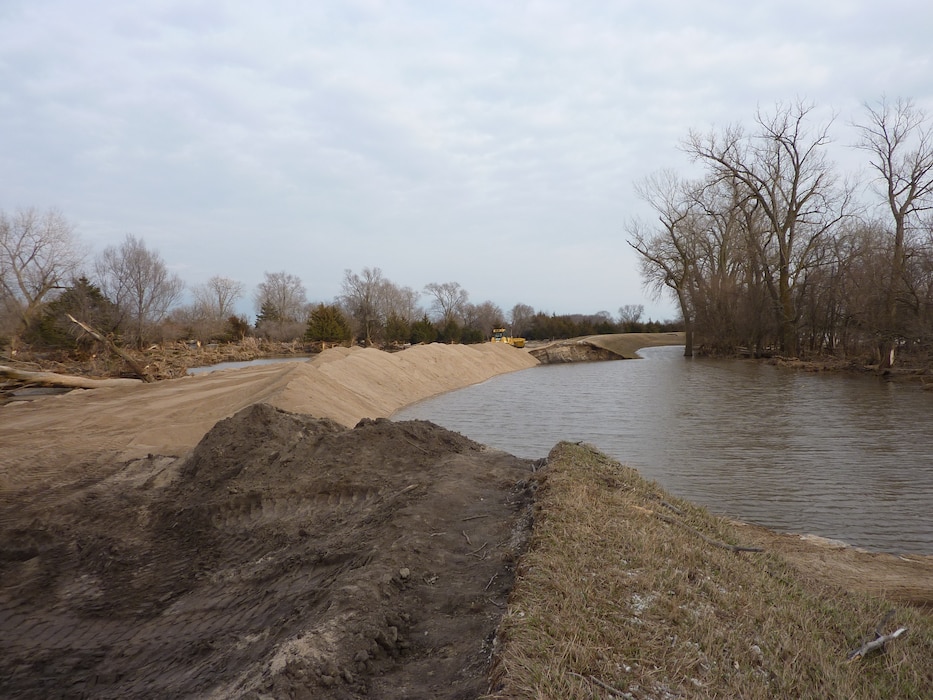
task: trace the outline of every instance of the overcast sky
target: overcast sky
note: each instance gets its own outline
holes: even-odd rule
[[[626,220],[649,215],[634,194],[634,183],[660,168],[690,168],[678,145],[692,127],[703,131],[753,119],[756,109],[802,98],[837,114],[839,162],[853,159],[846,128],[866,101],[907,96],[933,112],[933,6],[913,0],[740,2],[569,0],[526,2],[499,0],[394,2],[377,0],[159,1],[0,0],[0,210],[58,207],[95,253],[130,233],[143,238],[191,286],[217,274],[243,281],[251,293],[266,271],[284,270],[302,277],[311,301],[331,301],[339,292],[344,270],[379,266],[388,280],[420,290],[428,282],[460,282],[475,303],[491,300],[507,311],[519,302],[553,313],[616,313],[621,304],[643,303],[653,318],[674,318],[674,304],[645,296],[635,256],[624,241]]]

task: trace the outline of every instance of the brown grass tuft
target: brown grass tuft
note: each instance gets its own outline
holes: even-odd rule
[[[905,625],[909,632],[889,645],[886,652],[848,663],[845,654],[874,636],[874,629],[893,605],[883,600],[829,588],[804,578],[775,554],[731,551],[715,544],[740,545],[733,525],[673,496],[590,447],[560,442],[550,454],[548,468],[542,473],[531,549],[519,562],[516,584],[498,635],[498,649],[488,698],[867,698],[933,698],[933,618],[912,608],[898,608],[883,633]]]

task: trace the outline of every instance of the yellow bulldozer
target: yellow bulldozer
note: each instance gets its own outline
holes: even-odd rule
[[[509,335],[506,335],[506,329],[502,328],[493,329],[491,342],[496,343],[505,343],[513,346],[517,348],[524,348],[525,344],[525,339],[521,337],[513,337]]]

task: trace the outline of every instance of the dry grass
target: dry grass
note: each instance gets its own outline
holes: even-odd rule
[[[807,580],[777,556],[767,553],[735,552],[712,545],[711,540],[737,545],[733,526],[695,506],[675,499],[637,474],[588,447],[561,442],[552,452],[539,491],[532,546],[520,562],[515,589],[499,633],[499,645],[489,698],[933,698],[933,619],[912,608],[899,608],[882,632],[906,625],[908,633],[890,644],[885,652],[847,663],[846,653],[874,636],[873,630],[893,605],[883,600],[829,589]]]

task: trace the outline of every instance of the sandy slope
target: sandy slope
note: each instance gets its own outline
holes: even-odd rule
[[[385,417],[404,405],[450,390],[481,382],[495,375],[534,366],[538,362],[524,352],[502,345],[451,346],[434,344],[391,354],[373,349],[333,348],[307,362],[269,365],[219,372],[138,386],[75,392],[26,404],[19,403],[0,406],[0,493],[38,486],[47,487],[87,477],[96,478],[111,465],[148,454],[179,456],[189,451],[216,422],[261,401],[289,411],[329,418],[350,427],[364,417]]]

